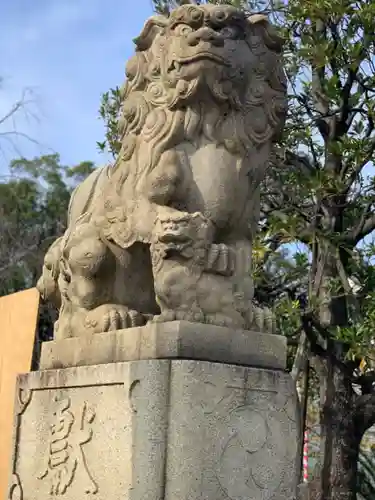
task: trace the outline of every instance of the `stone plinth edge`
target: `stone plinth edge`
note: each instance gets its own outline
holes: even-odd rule
[[[47,342],[43,344],[40,365],[40,370],[65,368],[75,366],[83,366],[152,359],[182,359],[199,360],[273,369],[286,369],[286,338],[281,336],[242,330],[232,330],[228,328],[178,321],[162,323],[151,323],[141,327],[127,329],[84,337]]]

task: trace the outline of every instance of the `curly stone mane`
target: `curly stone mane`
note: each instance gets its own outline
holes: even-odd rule
[[[220,10],[210,5],[201,6],[185,5],[172,12],[171,17],[155,16],[148,20],[139,36],[135,39],[136,53],[128,62],[126,69],[127,80],[122,90],[122,105],[119,125],[122,147],[113,172],[121,169],[120,184],[130,175],[130,171],[147,172],[159,161],[161,154],[184,141],[195,143],[202,137],[224,147],[233,154],[243,154],[268,142],[277,140],[284,124],[286,105],[286,81],[280,58],[283,41],[263,15],[253,15],[247,18],[240,10],[225,6]],[[249,51],[243,65],[229,66],[211,63],[209,71],[185,78],[176,71],[182,64],[174,64],[178,58],[171,47],[178,26],[186,26],[196,28],[208,21],[222,29],[227,25],[239,27],[242,34],[241,43],[246,43]]]

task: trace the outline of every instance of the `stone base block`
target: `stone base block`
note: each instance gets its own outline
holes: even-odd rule
[[[40,365],[40,369],[62,368],[74,366],[84,366],[145,359],[193,359],[276,369],[286,369],[286,338],[282,336],[241,330],[232,330],[227,328],[181,321],[174,321],[165,323],[151,323],[143,327],[131,328],[118,331],[77,338],[71,338],[43,343]]]
[[[8,500],[48,500],[56,496],[63,496],[65,500],[89,499],[106,500],[274,500],[292,500],[296,495],[299,432],[297,400],[292,382],[288,374],[276,371],[200,361],[178,360],[146,360],[140,361],[35,372],[18,377],[11,480]]]

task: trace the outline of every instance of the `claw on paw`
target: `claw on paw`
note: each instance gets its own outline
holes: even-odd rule
[[[93,331],[92,333],[97,333],[113,331],[133,327],[142,326],[146,324],[147,318],[137,311],[129,309],[125,306],[119,305],[104,304],[91,311],[90,312],[85,319],[85,327],[91,327]]]

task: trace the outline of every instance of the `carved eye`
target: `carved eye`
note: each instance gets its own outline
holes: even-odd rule
[[[179,24],[175,27],[174,31],[176,35],[181,36],[186,36],[193,32],[193,28],[190,26],[186,24]]]

